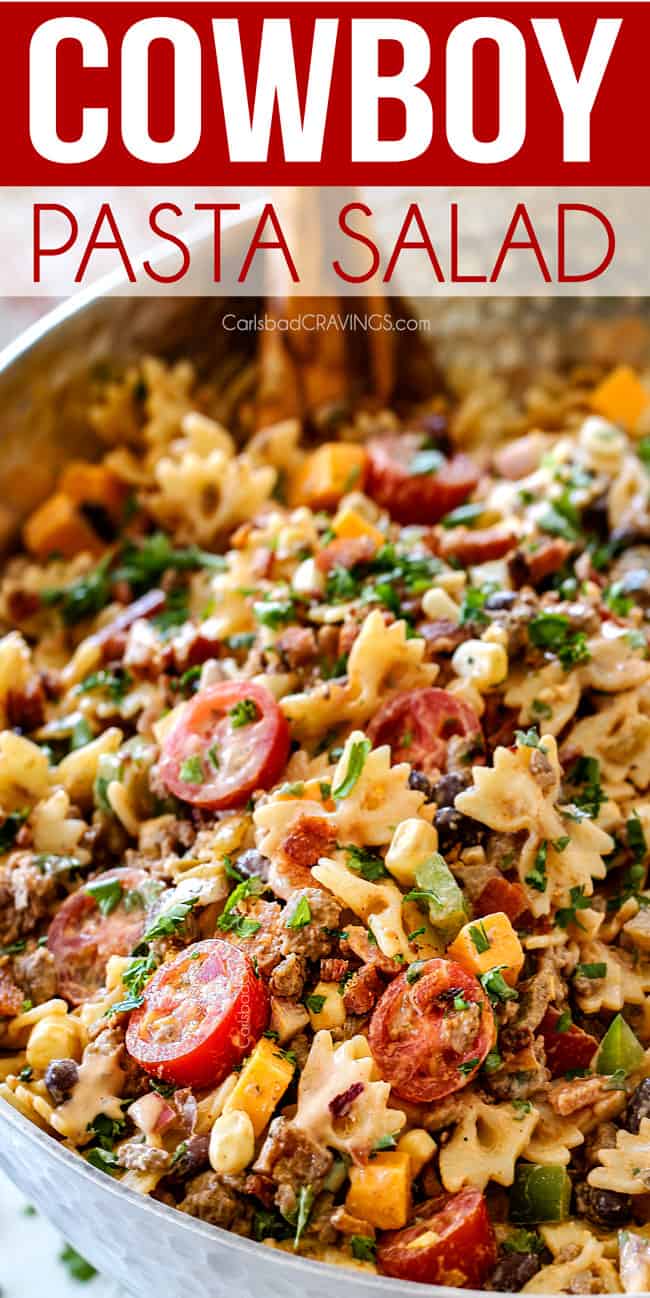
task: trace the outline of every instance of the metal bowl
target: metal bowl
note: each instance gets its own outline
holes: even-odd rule
[[[342,1282],[351,1298],[413,1297],[413,1285],[288,1255],[234,1235],[125,1190],[0,1100],[0,1166],[25,1195],[84,1256],[136,1298],[177,1298],[186,1292],[202,1298],[238,1293],[240,1298],[329,1298]],[[63,463],[77,453],[92,457],[98,450],[86,415],[97,366],[108,362],[118,370],[143,353],[194,360],[200,372],[218,375],[222,368],[250,362],[255,336],[223,332],[219,322],[225,310],[251,312],[251,299],[120,297],[118,281],[113,277],[92,294],[81,294],[42,319],[0,355],[0,548],[10,545],[25,514],[48,493]],[[488,346],[504,368],[516,369],[533,353],[553,361],[584,356],[585,321],[596,314],[620,314],[621,303],[584,304],[550,300],[428,301],[410,307],[432,317],[431,335],[441,357],[458,351],[469,358],[484,359]],[[252,217],[246,214],[227,231],[223,260],[241,256]],[[436,366],[430,350],[419,363],[418,386],[432,384]],[[420,1286],[418,1292],[466,1295],[469,1291]],[[413,375],[405,366],[397,384],[409,386]],[[196,251],[208,261],[211,251],[207,243]]]

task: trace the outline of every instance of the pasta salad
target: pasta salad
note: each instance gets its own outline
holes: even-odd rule
[[[69,462],[53,494],[25,523],[23,551],[4,565],[0,602],[0,1097],[103,1174],[174,1209],[275,1248],[413,1281],[526,1293],[642,1292],[650,1288],[650,408],[648,379],[627,366],[539,376],[486,402],[481,378],[405,413],[367,404],[329,412],[317,427],[290,417],[257,430],[249,409],[233,437],[189,365],[148,360],[101,386],[89,416],[106,446],[101,462]]]

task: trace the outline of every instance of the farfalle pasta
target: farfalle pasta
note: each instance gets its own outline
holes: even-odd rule
[[[305,426],[294,415],[266,424],[253,370],[222,388],[198,383],[190,365],[147,358],[99,388],[89,417],[107,447],[100,464],[74,461],[25,525],[23,550],[7,561],[0,583],[0,1098],[115,1183],[261,1244],[394,1277],[509,1292],[637,1292],[645,1273],[650,1186],[650,628],[649,413],[633,435],[611,407],[612,392],[650,413],[648,378],[628,368],[531,375],[529,387],[450,366],[432,402],[397,413],[354,402]]]

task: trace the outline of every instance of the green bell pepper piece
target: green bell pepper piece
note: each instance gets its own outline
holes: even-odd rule
[[[409,898],[426,903],[431,925],[446,943],[452,941],[467,920],[467,915],[463,893],[440,853],[434,853],[415,867],[416,888],[408,894]]]
[[[603,1075],[610,1075],[620,1070],[627,1074],[633,1071],[640,1063],[644,1056],[644,1050],[634,1033],[620,1013],[612,1021],[602,1040],[596,1056],[595,1065],[597,1073]]]
[[[569,1215],[572,1187],[571,1179],[564,1166],[521,1163],[517,1166],[515,1178],[510,1197],[510,1218],[514,1223],[529,1224],[560,1222],[566,1219]]]

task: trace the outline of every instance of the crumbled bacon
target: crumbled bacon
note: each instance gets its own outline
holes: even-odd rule
[[[560,537],[541,542],[533,552],[519,548],[508,559],[508,568],[513,585],[518,589],[526,585],[535,587],[546,578],[558,572],[566,562],[571,552],[571,545]]]
[[[7,698],[7,719],[10,727],[29,732],[35,730],[45,722],[45,695],[42,683],[39,678],[34,678],[18,689],[10,689]]]
[[[275,647],[281,654],[290,669],[296,669],[311,663],[317,655],[318,648],[314,631],[307,627],[292,626],[286,629],[275,642]]]
[[[339,567],[349,570],[357,565],[371,561],[377,549],[377,543],[369,536],[361,536],[353,538],[339,538],[332,541],[316,555],[316,564],[320,571],[326,574]]]
[[[343,996],[343,1000],[346,1011],[351,1014],[362,1015],[369,1013],[373,1007],[384,989],[384,985],[377,971],[376,965],[371,963],[363,966],[359,971],[355,973],[346,985]]]

